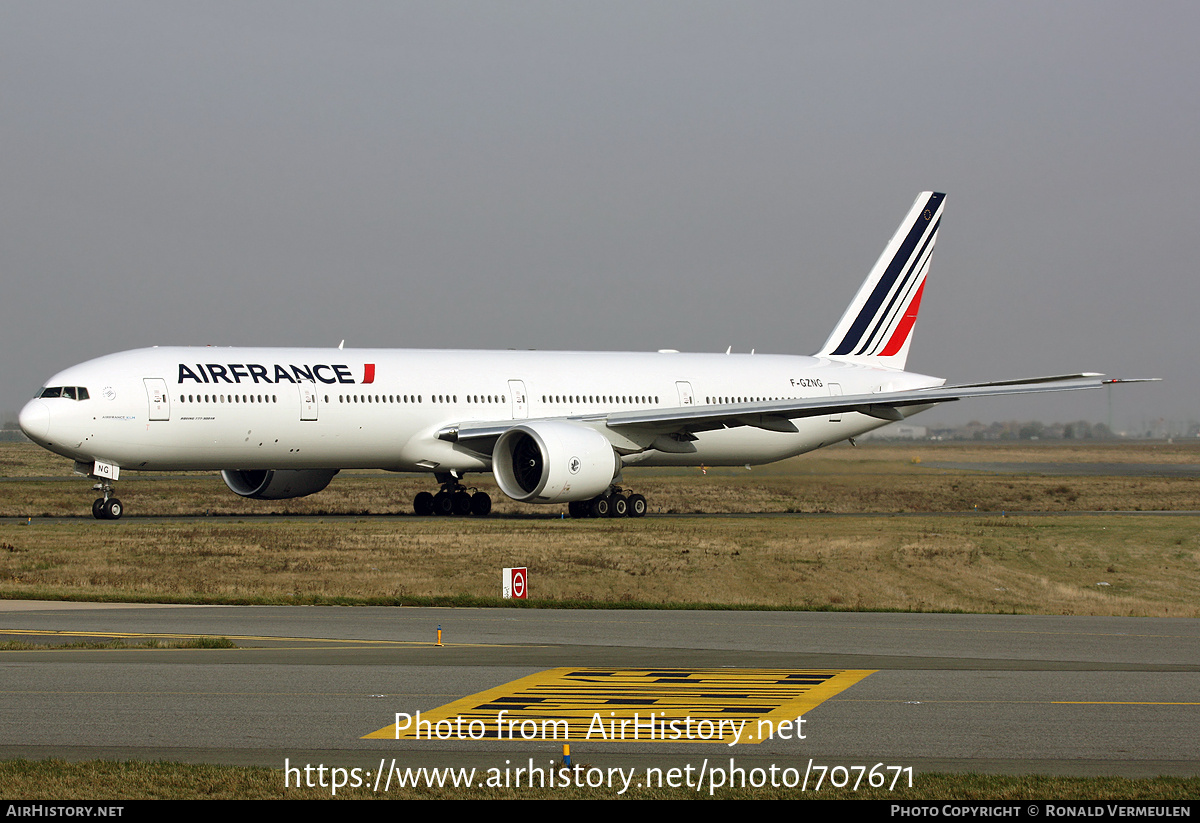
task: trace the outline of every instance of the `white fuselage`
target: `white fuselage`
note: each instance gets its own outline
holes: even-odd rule
[[[436,435],[447,426],[535,419],[568,419],[603,431],[607,413],[901,391],[942,384],[939,378],[816,357],[769,355],[504,351],[157,347],[109,355],[63,370],[45,385],[87,389],[86,401],[63,396],[33,399],[21,413],[22,428],[40,445],[82,463],[98,461],[131,470],[316,469],[374,468],[395,471],[490,471],[491,457]],[[815,449],[885,425],[885,420],[852,412],[795,420],[797,433],[743,426],[697,433],[693,451],[678,453],[656,449],[624,450],[624,465],[731,465],[767,463]]]

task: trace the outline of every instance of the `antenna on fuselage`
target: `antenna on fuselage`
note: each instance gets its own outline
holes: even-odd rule
[[[344,339],[339,343],[338,350],[342,350],[344,346],[345,341]]]

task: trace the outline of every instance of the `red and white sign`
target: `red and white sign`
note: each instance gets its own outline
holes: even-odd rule
[[[505,599],[527,599],[528,571],[524,566],[520,568],[503,568],[502,595]]]

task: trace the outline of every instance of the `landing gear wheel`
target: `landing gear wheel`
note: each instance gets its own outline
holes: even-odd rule
[[[121,502],[115,498],[110,498],[103,502],[101,509],[104,515],[104,519],[116,520],[120,518],[123,512],[123,508]]]
[[[457,516],[466,516],[470,514],[472,510],[472,504],[471,495],[465,491],[457,491],[453,493],[453,514]]]
[[[434,498],[432,494],[428,492],[420,492],[414,498],[413,505],[415,514],[419,516],[428,516],[433,514],[434,508]]]
[[[484,492],[477,492],[470,497],[470,513],[479,517],[485,517],[490,513],[492,504],[490,496]]]
[[[636,518],[643,517],[646,512],[647,503],[645,497],[639,494],[634,494],[629,496],[628,501],[628,516]]]
[[[95,519],[105,519],[105,515],[103,511],[103,506],[105,502],[103,498],[97,498],[92,505],[92,512]]]
[[[449,516],[454,514],[454,502],[453,493],[442,491],[433,496],[434,510],[434,515],[445,516]]]
[[[590,503],[590,507],[589,512],[592,517],[608,517],[611,509],[610,501],[608,497],[603,495],[593,499]]]
[[[431,514],[439,516],[487,516],[491,510],[491,499],[489,495],[481,491],[464,486],[461,482],[462,474],[455,471],[442,473],[435,473],[435,477],[440,484],[440,490],[434,494],[426,492],[419,493],[414,500],[414,508],[417,514]],[[424,510],[427,501],[430,511]]]
[[[568,511],[571,517],[578,519],[590,517],[589,510],[589,501],[570,501],[568,505]]]
[[[609,497],[610,509],[609,516],[614,518],[625,517],[628,512],[628,501],[624,496],[618,493],[614,493]]]

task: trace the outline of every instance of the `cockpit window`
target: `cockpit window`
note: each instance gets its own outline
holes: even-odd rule
[[[47,387],[42,389],[38,396],[40,398],[56,398],[60,397],[67,398],[74,400],[89,400],[89,395],[88,390],[84,387]]]

